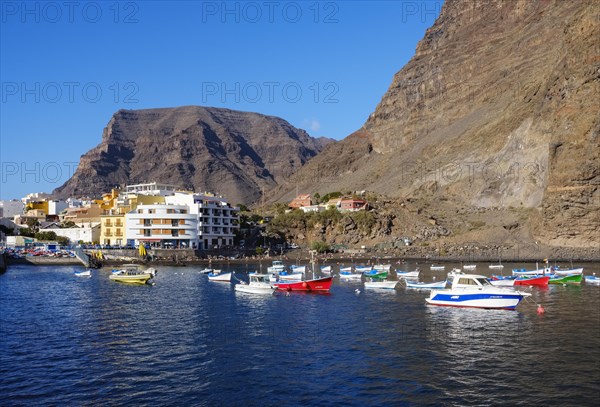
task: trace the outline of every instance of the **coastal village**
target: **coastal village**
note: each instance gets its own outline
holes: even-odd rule
[[[142,184],[128,185],[123,188],[115,188],[98,199],[84,198],[53,199],[50,195],[42,193],[30,193],[22,200],[0,201],[1,235],[0,244],[11,249],[39,248],[52,251],[63,246],[82,245],[87,248],[113,249],[137,248],[142,244],[145,248],[170,249],[214,250],[244,246],[245,240],[240,238],[240,207],[232,205],[226,197],[207,192],[199,193],[188,191],[173,185],[152,182]],[[288,204],[286,212],[299,211],[306,213],[317,213],[332,209],[342,212],[353,212],[366,210],[369,204],[365,199],[337,196],[319,204],[310,194],[300,194]]]

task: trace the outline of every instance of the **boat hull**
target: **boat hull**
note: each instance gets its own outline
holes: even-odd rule
[[[547,286],[549,282],[550,278],[550,276],[540,276],[538,277],[532,277],[528,278],[526,277],[522,278],[518,278],[514,280],[514,285],[519,286]]]
[[[302,281],[281,281],[273,284],[278,290],[287,291],[295,291],[318,292],[329,292],[333,280],[333,276],[324,278]]]
[[[237,284],[234,289],[239,292],[254,294],[268,295],[272,294],[277,289],[272,286],[267,284],[263,285],[254,285]]]
[[[231,280],[232,273],[231,272],[229,273],[215,274],[209,273],[208,276],[209,281],[220,282],[230,282]]]
[[[548,284],[568,284],[577,285],[581,284],[581,283],[583,279],[583,275],[581,274],[575,274],[577,275],[562,276],[558,276],[554,278],[550,278]]]
[[[595,276],[586,276],[585,279],[585,283],[588,284],[596,285],[600,285],[600,278],[599,278]]]
[[[434,265],[430,266],[430,270],[435,271],[441,271],[445,270],[445,266],[432,266]]]
[[[446,285],[447,281],[441,281],[443,282],[429,283],[415,283],[407,282],[406,284],[408,288],[415,289],[431,290],[436,289],[444,289]]]
[[[365,289],[376,289],[393,290],[395,289],[397,284],[398,284],[398,281],[381,281],[377,282],[366,282],[364,283]]]
[[[488,268],[493,269],[503,269],[504,267],[504,265],[498,264],[493,264],[488,266],[490,267]]]
[[[282,274],[284,273],[279,273],[279,280],[285,280],[296,281],[301,279],[303,274],[304,273],[288,273]]]
[[[564,269],[566,270],[560,269],[555,269],[551,271],[556,275],[564,276],[571,275],[583,274],[583,268],[578,268],[574,269]]]
[[[471,308],[498,309],[514,310],[524,296],[518,293],[484,292],[458,292],[451,290],[433,290],[429,299],[425,299],[429,305]]]
[[[152,274],[143,274],[134,276],[128,275],[123,275],[113,274],[108,278],[116,282],[141,285],[146,284],[152,278]]]
[[[397,272],[397,276],[400,278],[418,278],[420,273],[419,271],[413,271],[411,272]]]

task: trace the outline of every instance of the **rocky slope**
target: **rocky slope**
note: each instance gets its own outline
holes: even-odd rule
[[[600,227],[600,7],[596,1],[565,1],[493,0],[482,2],[446,0],[438,19],[418,45],[414,57],[396,74],[388,91],[362,128],[342,141],[329,146],[285,184],[273,192],[274,199],[289,200],[298,186],[301,191],[321,193],[338,190],[370,190],[390,196],[422,200],[432,212],[439,212],[439,221],[451,224],[456,211],[479,213],[478,207],[489,211],[515,209],[527,211],[529,217],[519,225],[532,241],[558,246],[598,247]]]
[[[220,192],[234,203],[250,203],[260,198],[262,189],[272,188],[299,168],[332,140],[311,138],[305,131],[294,127],[280,118],[253,113],[206,107],[186,106],[187,107],[140,110],[121,110],[114,114],[103,132],[101,143],[83,156],[73,177],[53,192],[57,196],[96,195],[117,185],[155,181],[173,184],[198,191]]]

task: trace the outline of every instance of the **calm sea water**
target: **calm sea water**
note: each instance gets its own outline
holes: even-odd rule
[[[72,272],[81,268],[12,266],[0,279],[0,405],[205,405],[209,406],[354,405],[597,405],[600,399],[600,287],[552,286],[546,289],[533,288],[533,302],[522,302],[517,311],[458,309],[427,306],[424,299],[428,294],[399,288],[396,292],[366,292],[360,284],[335,283],[330,295],[282,294],[264,297],[234,292],[233,285],[208,282],[198,267],[160,268],[155,286],[130,286],[108,281],[110,270],[93,271],[93,278],[75,278]],[[425,271],[422,280],[442,279],[446,273]],[[253,266],[232,267],[242,279]],[[600,264],[585,264],[586,272],[600,272]],[[534,301],[545,306],[546,313],[538,316]],[[490,275],[487,265],[480,265],[477,272]],[[523,265],[507,265],[506,270]]]

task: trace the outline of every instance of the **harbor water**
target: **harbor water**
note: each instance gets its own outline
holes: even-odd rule
[[[467,309],[429,306],[424,302],[429,293],[406,289],[401,282],[393,292],[366,291],[361,283],[343,283],[336,279],[330,294],[277,293],[271,296],[236,293],[232,284],[209,282],[201,266],[160,267],[153,286],[131,286],[109,281],[110,269],[93,270],[91,278],[77,278],[73,273],[81,267],[38,267],[14,265],[0,279],[0,405],[183,405],[187,406],[376,405],[597,405],[600,395],[600,287],[587,285],[520,288],[533,294],[514,311]],[[422,281],[443,280],[453,265],[448,265],[445,272],[434,272],[423,266]],[[243,280],[255,265],[221,266]],[[600,263],[584,264],[584,274],[600,273]],[[486,264],[479,264],[476,273],[492,275]],[[515,268],[532,266],[507,263],[504,274]],[[535,304],[542,304],[546,312],[538,315]],[[414,264],[404,264],[403,269],[414,270]]]

